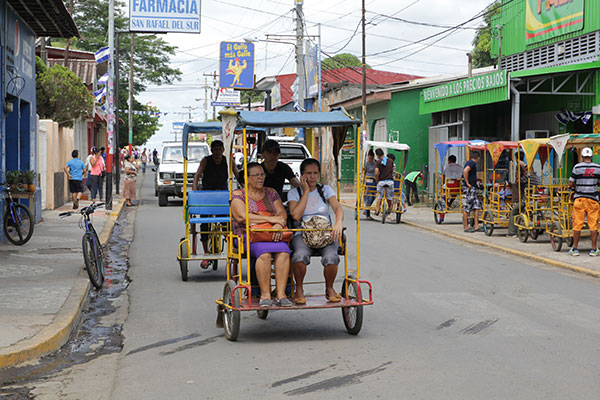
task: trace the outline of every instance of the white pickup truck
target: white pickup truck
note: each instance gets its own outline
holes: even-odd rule
[[[156,172],[155,191],[155,195],[158,196],[158,204],[162,207],[167,205],[169,196],[183,197],[183,155],[181,142],[164,142],[160,162]],[[192,188],[193,178],[203,157],[209,155],[209,147],[207,143],[203,142],[189,142],[188,149],[187,182],[190,191]]]

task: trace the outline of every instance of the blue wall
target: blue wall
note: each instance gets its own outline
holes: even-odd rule
[[[35,169],[36,151],[36,134],[35,46],[35,37],[33,33],[14,12],[7,4],[5,0],[0,0],[0,131],[0,182],[4,182],[6,171],[16,169],[24,170]],[[4,112],[4,103],[11,103],[13,111],[8,113]],[[0,196],[0,216],[4,211],[4,196]],[[3,233],[0,229],[0,242],[4,241]]]

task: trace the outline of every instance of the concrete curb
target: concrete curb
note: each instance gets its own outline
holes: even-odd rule
[[[403,220],[402,223],[409,226],[434,233],[446,236],[456,240],[476,245],[484,246],[510,254],[557,267],[579,273],[591,276],[596,278],[600,278],[600,271],[598,271],[558,261],[544,257],[513,249],[503,246],[489,243],[460,235],[453,234],[448,232],[410,222]],[[356,207],[354,205],[341,200],[341,204],[346,207],[353,209]]]
[[[65,302],[50,324],[44,328],[34,336],[0,352],[0,370],[28,361],[36,359],[59,350],[68,340],[73,330],[77,326],[83,306],[86,300],[90,286],[89,279],[86,272],[82,270],[71,289]],[[115,210],[110,215],[99,237],[100,242],[104,245],[108,242],[116,221],[121,214],[125,200],[121,199]]]

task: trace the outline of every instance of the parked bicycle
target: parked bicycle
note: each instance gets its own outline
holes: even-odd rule
[[[59,217],[67,217],[75,213],[80,213],[82,216],[79,225],[85,232],[82,239],[82,246],[86,270],[93,285],[97,289],[101,288],[104,280],[104,270],[103,249],[96,232],[91,221],[90,215],[98,208],[104,205],[104,203],[97,203],[83,208],[79,211],[68,211],[59,214]]]
[[[23,245],[29,241],[33,233],[34,227],[34,222],[30,210],[24,205],[13,200],[11,187],[0,184],[0,187],[3,187],[6,195],[7,206],[3,218],[3,227],[5,235],[10,242],[15,245]]]

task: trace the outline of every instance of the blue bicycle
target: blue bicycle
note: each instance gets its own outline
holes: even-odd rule
[[[105,203],[97,203],[83,208],[79,211],[71,211],[60,213],[59,217],[66,217],[79,212],[82,216],[79,225],[85,232],[82,239],[82,247],[86,270],[93,285],[97,290],[102,287],[104,279],[104,272],[103,249],[99,239],[91,221],[90,215],[94,213],[97,208],[101,207]]]
[[[34,222],[30,210],[24,205],[13,200],[10,186],[5,186],[4,189],[6,196],[7,206],[3,218],[3,224],[4,232],[9,242],[16,245],[22,245],[28,242],[33,234],[34,226]]]

